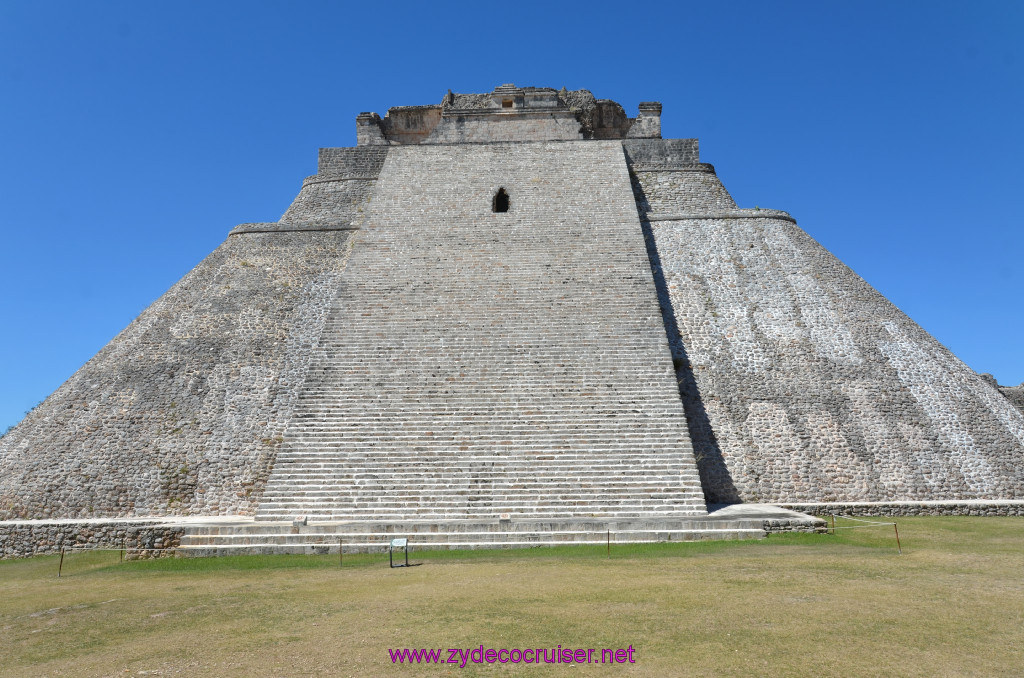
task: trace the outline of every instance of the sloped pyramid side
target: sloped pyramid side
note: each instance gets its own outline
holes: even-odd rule
[[[709,502],[801,502],[1024,498],[1024,416],[999,392],[791,221],[770,211],[736,210],[725,197],[701,187],[709,173],[637,173],[634,177],[636,197],[647,230],[691,434]]]
[[[637,214],[620,142],[590,142],[401,146],[390,149],[373,198],[371,213],[358,237],[297,408],[256,518],[278,520],[303,515],[313,519],[495,518],[504,512],[520,517],[607,517],[704,515],[705,507]],[[503,187],[511,198],[509,212],[492,212],[492,198]]]
[[[0,519],[252,513],[291,415],[349,250],[349,231],[233,234],[0,440]]]

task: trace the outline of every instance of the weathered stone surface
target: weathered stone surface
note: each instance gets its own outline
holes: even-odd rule
[[[820,508],[830,501],[854,511],[1018,512],[1024,492],[1024,387],[1000,387],[976,374],[812,239],[783,211],[738,208],[693,139],[662,140],[659,104],[646,102],[636,119],[588,92],[502,86],[487,94],[448,94],[439,105],[392,108],[386,117],[359,114],[357,148],[321,149],[317,168],[279,222],[238,225],[226,241],[0,440],[0,519],[242,514],[273,518],[309,515],[394,520],[426,516],[633,516],[704,512],[702,493],[712,502],[765,501]],[[47,549],[65,539],[108,540],[88,525],[3,524],[4,554],[24,555],[35,540]],[[508,212],[490,211],[499,187],[510,195]]]
[[[582,141],[461,146],[393,146],[330,315],[257,518],[280,520],[306,514],[317,520],[381,517],[580,516],[680,515],[704,513],[703,499],[673,378],[671,361],[620,143]],[[509,212],[492,213],[492,197],[502,187],[511,198]]]
[[[349,248],[349,232],[235,234],[149,308],[0,441],[0,519],[245,513],[254,511],[306,373],[311,348],[316,345]]]
[[[793,503],[780,504],[787,508],[809,514],[823,516],[835,515],[860,516],[885,516],[948,515],[979,516],[997,517],[1006,516],[1024,516],[1024,500],[966,500],[962,501],[899,501],[865,502]]]
[[[628,118],[621,105],[611,100],[596,99],[590,91],[515,86],[507,83],[486,94],[462,94],[449,91],[439,105],[392,107],[382,119],[377,113],[361,113],[357,118],[357,141],[359,149],[392,145],[512,142],[594,139],[661,139],[661,104],[657,102],[640,103],[638,118]]]
[[[139,559],[157,557],[179,546],[186,527],[179,525],[154,524],[150,522],[98,521],[64,522],[58,521],[13,521],[0,523],[0,558],[18,558],[41,554],[58,552],[62,549],[126,549],[126,559]]]
[[[776,218],[722,219],[713,218],[647,222],[662,289],[662,298],[693,441],[709,501],[799,502],[1011,498],[1024,498],[1024,417],[998,392],[795,225]]]

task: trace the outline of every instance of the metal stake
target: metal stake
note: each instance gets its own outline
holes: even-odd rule
[[[898,553],[900,555],[902,555],[902,551],[899,538],[897,526],[895,522],[893,524],[896,540],[897,541]]]
[[[62,577],[61,576],[62,567],[64,556],[64,549],[62,546],[61,548],[59,565],[58,574],[58,578]]]

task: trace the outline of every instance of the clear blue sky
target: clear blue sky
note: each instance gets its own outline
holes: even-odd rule
[[[1024,187],[1024,3],[920,2],[580,3],[235,2],[0,2],[0,319],[0,432],[44,398],[163,292],[218,245],[237,222],[277,220],[315,167],[317,147],[355,145],[354,117],[360,111],[439,102],[445,91],[487,91],[501,83],[591,89],[597,97],[616,99],[633,115],[640,100],[662,100],[665,137],[699,137],[703,160],[713,163],[739,205],[786,209],[811,234],[976,370],[993,373],[1004,385],[1024,382],[1024,274],[1020,200]]]

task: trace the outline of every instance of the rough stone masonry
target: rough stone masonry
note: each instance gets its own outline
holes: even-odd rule
[[[440,103],[358,115],[356,147],[320,149],[318,167],[279,222],[243,225],[0,440],[0,520],[220,515],[338,519],[476,518],[504,514],[544,517],[701,515],[708,503],[857,504],[904,506],[914,502],[1000,501],[1000,511],[1015,513],[1024,497],[1024,421],[1018,389],[1001,388],[973,371],[800,229],[785,211],[738,208],[693,139],[661,139],[661,104],[641,102],[637,118],[587,92],[504,85],[487,94],[446,94]],[[497,211],[499,189],[508,196],[508,211]]]

